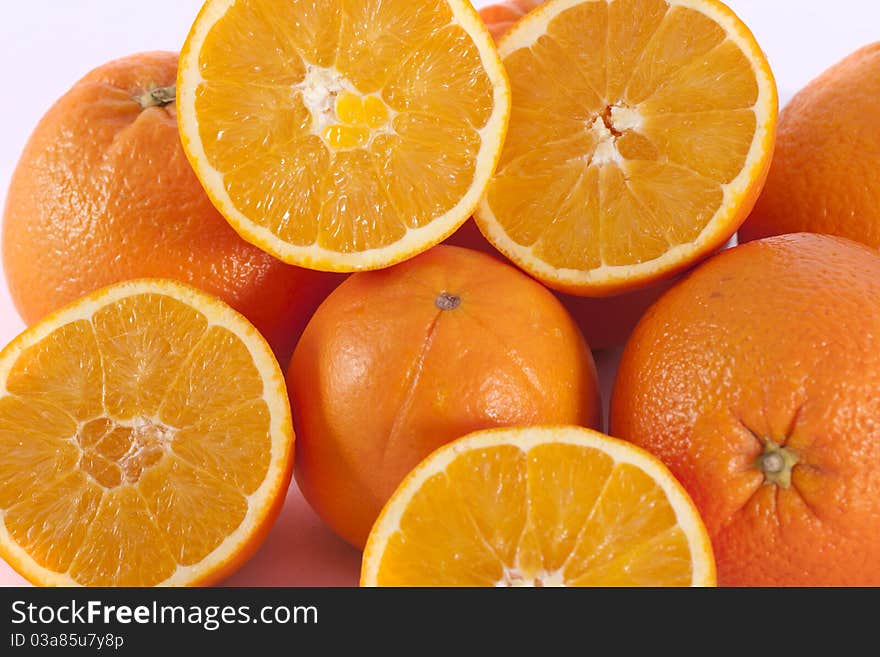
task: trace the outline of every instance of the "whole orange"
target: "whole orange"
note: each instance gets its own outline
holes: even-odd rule
[[[218,296],[243,313],[263,334],[285,362],[311,313],[341,278],[287,266],[241,239],[213,207],[189,165],[179,139],[173,99],[178,55],[168,52],[148,52],[112,61],[90,72],[57,101],[38,124],[24,150],[11,181],[3,219],[3,264],[13,301],[26,322],[31,323],[91,291],[122,280],[146,277],[174,278]]]
[[[442,244],[411,260],[385,270],[353,274],[326,299],[308,325],[294,353],[287,376],[297,435],[296,477],[307,500],[334,531],[354,545],[362,548],[376,516],[407,473],[436,448],[475,430],[512,425],[570,424],[598,427],[600,407],[595,366],[580,332],[558,300],[539,283],[488,255]]]
[[[611,413],[611,433],[648,449],[663,460],[690,493],[701,512],[714,545],[720,585],[759,586],[880,585],[880,305],[880,256],[872,249],[843,238],[800,233],[751,242],[715,256],[661,298],[640,321],[626,347],[614,389]]]
[[[826,71],[797,94],[780,114],[776,150],[765,187],[751,215],[740,230],[741,242],[772,235],[804,231],[844,236],[875,247],[880,245],[880,130],[880,41],[860,49]]]

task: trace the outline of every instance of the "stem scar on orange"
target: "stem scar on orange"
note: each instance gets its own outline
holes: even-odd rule
[[[439,246],[409,261],[383,271],[354,274],[323,303],[307,327],[291,361],[287,377],[298,435],[297,479],[306,498],[331,528],[351,543],[361,548],[380,509],[406,474],[434,449],[471,431],[500,426],[558,423],[599,426],[600,408],[596,372],[592,357],[577,327],[557,299],[547,289],[515,269],[485,254],[449,246]]]
[[[880,258],[875,250],[841,238],[800,233],[751,242],[714,256],[666,294],[649,311],[636,328],[625,349],[614,390],[611,413],[611,432],[658,455],[684,485],[701,511],[713,542],[720,584],[756,586],[880,586],[880,442],[877,431],[880,401]]]
[[[262,333],[285,363],[311,314],[340,278],[284,264],[239,237],[212,205],[186,159],[178,134],[174,88],[178,58],[174,52],[150,52],[131,55],[105,64],[90,72],[61,97],[40,121],[26,145],[12,178],[3,217],[2,254],[6,279],[16,307],[28,325],[95,289],[126,280],[145,277],[171,278],[195,286],[224,300],[246,316]]]

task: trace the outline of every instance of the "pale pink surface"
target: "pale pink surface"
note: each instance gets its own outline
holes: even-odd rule
[[[0,39],[5,57],[0,57],[0,76],[6,88],[15,90],[14,102],[6,102],[0,132],[0,208],[4,202],[7,185],[23,145],[42,113],[84,73],[113,58],[144,50],[178,50],[202,0],[152,0],[148,3],[121,3],[116,0],[71,1],[33,0],[24,3],[0,2]],[[879,39],[875,28],[880,22],[880,4],[863,0],[840,0],[831,4],[825,0],[724,0],[749,25],[767,54],[778,80],[782,102],[821,71],[861,45]],[[359,577],[360,553],[330,533],[309,507],[293,483],[279,521],[256,556],[226,583],[235,586],[355,586]],[[24,328],[10,300],[3,275],[0,270],[0,349]],[[606,405],[619,354],[612,352],[596,356]],[[0,559],[0,585],[21,585],[27,583]],[[492,0],[473,0],[476,6],[488,5]]]

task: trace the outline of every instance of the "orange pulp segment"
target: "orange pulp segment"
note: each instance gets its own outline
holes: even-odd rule
[[[509,111],[509,85],[494,44],[474,9],[464,0],[208,0],[195,22],[181,54],[178,84],[178,117],[186,152],[213,202],[241,236],[286,262],[321,270],[349,271],[384,267],[412,256],[443,240],[468,218],[484,192],[500,153]]]
[[[518,22],[498,44],[512,84],[512,111],[508,134],[497,171],[475,217],[482,231],[499,250],[551,287],[576,294],[602,296],[640,287],[684,268],[725,243],[747,216],[767,175],[775,136],[778,99],[770,67],[750,32],[728,8],[714,0],[551,0]]]
[[[45,585],[131,586],[208,584],[224,577],[254,552],[280,509],[290,478],[293,454],[293,432],[282,374],[267,344],[246,320],[217,299],[172,281],[142,280],[115,285],[88,296],[32,326],[0,353],[0,555],[30,581]]]
[[[423,461],[400,486],[374,525],[364,553],[361,584],[368,586],[632,586],[715,585],[714,561],[707,533],[689,497],[664,466],[646,452],[626,443],[580,427],[536,427],[480,431],[447,445]]]

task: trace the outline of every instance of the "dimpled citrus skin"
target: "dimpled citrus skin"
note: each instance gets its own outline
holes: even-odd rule
[[[797,94],[780,114],[776,151],[765,187],[751,215],[740,230],[740,241],[747,241],[767,236],[801,231],[840,235],[876,247],[880,246],[880,185],[877,174],[880,162],[880,41],[860,49],[826,71]]]
[[[382,507],[408,472],[437,448],[472,431],[502,426],[568,424],[597,427],[601,420],[597,378],[593,359],[578,329],[558,300],[545,288],[517,270],[481,253],[451,246],[438,246],[404,263],[385,270],[351,275],[318,309],[297,345],[287,376],[297,431],[297,480],[307,500],[336,533],[361,548]]]
[[[135,97],[155,88],[175,85],[178,55],[170,52],[147,52],[112,61],[87,74],[59,99],[41,120],[25,148],[12,179],[3,218],[3,265],[14,303],[28,324],[89,292],[122,280],[146,277],[166,277],[189,283],[224,300],[245,316],[262,332],[283,362],[292,351],[295,341],[316,306],[342,278],[288,266],[241,239],[211,204],[185,157],[179,138],[174,103],[142,109]]]
[[[610,433],[647,449],[663,460],[690,493],[701,512],[714,545],[720,585],[880,585],[880,291],[880,258],[875,251],[847,239],[801,233],[771,238],[743,245],[717,255],[662,297],[639,323],[626,347],[613,394]],[[765,473],[757,463],[769,440],[797,456],[789,486],[765,482]]]

